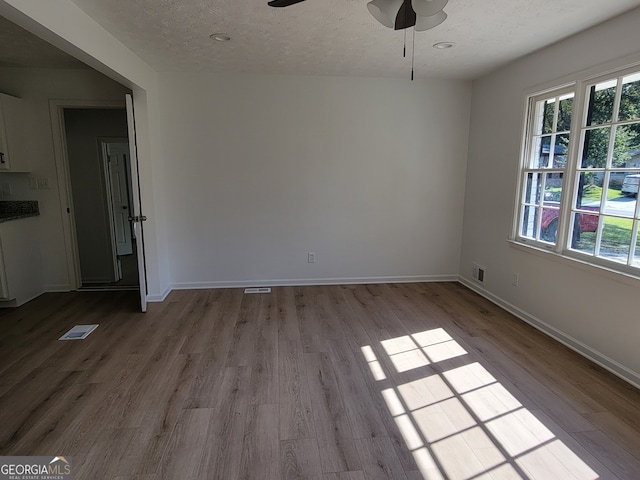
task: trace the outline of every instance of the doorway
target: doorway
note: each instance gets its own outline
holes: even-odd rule
[[[68,165],[71,203],[79,268],[79,290],[139,289],[139,275],[135,233],[129,220],[133,193],[130,174],[131,168],[130,162],[126,110],[122,108],[63,108],[63,115]]]

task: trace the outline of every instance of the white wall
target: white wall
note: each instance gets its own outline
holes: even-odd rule
[[[405,80],[317,77],[221,76],[202,74],[161,74],[160,81],[161,109],[167,202],[166,210],[172,281],[175,287],[257,284],[339,282],[393,279],[455,278],[458,272],[471,85],[467,82],[447,81],[412,82]],[[317,253],[316,264],[307,264],[308,251]]]
[[[598,269],[581,267],[574,262],[564,261],[547,254],[539,255],[507,244],[511,229],[525,105],[525,96],[539,88],[559,85],[573,74],[620,57],[636,54],[639,60],[640,30],[640,13],[639,9],[529,56],[474,82],[462,248],[460,268],[461,275],[470,283],[472,262],[476,261],[488,269],[483,292],[546,329],[636,383],[640,384],[640,358],[638,344],[640,333],[637,300],[640,282],[605,273]],[[520,273],[520,285],[516,288],[511,285],[512,273]],[[626,60],[613,63],[624,64]]]
[[[50,188],[45,190],[36,190],[24,189],[28,184],[28,176],[24,174],[4,174],[0,182],[17,184],[18,200],[39,200],[43,260],[44,285],[47,290],[63,290],[69,288],[62,224],[62,216],[67,214],[61,210],[57,181],[49,103],[49,99],[123,101],[127,89],[93,70],[0,68],[0,91],[22,98],[28,124],[31,128],[31,140],[29,147],[31,174],[37,178],[48,178]]]

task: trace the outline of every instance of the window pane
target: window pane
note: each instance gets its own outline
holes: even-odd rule
[[[538,205],[540,202],[540,198],[542,182],[542,174],[536,173],[529,173],[527,177],[525,189],[525,194],[524,203],[533,204]]]
[[[624,178],[621,188],[621,194],[630,197],[637,197],[640,181],[640,172],[629,172]]]
[[[559,209],[544,208],[542,215],[541,232],[540,239],[546,242],[555,243],[557,235],[558,226],[559,218]]]
[[[614,215],[632,218],[634,215],[636,202],[633,196],[624,195],[622,192],[622,188],[625,179],[628,175],[624,172],[616,172],[614,171],[610,173],[609,183],[606,194],[604,213]],[[630,177],[630,180],[626,183],[627,189],[629,186],[629,181],[632,181],[634,177]],[[637,177],[640,181],[640,176]]]
[[[596,232],[598,223],[598,216],[581,213],[575,213],[573,220],[573,231],[571,245],[572,249],[593,255],[595,252]]]
[[[569,131],[570,129],[572,115],[573,101],[573,93],[569,98],[561,98],[559,103],[559,107],[557,125],[556,131],[560,132],[565,131]]]
[[[616,79],[611,81],[604,82],[591,87],[586,126],[599,125],[612,122],[613,107],[615,96]]]
[[[544,136],[542,137],[536,137],[534,140],[534,144],[532,152],[532,157],[531,168],[544,168],[548,166],[549,160],[550,149],[551,141],[551,136]]]
[[[566,166],[568,146],[569,144],[569,134],[561,134],[556,136],[554,148],[553,168],[563,168]]]
[[[548,173],[546,177],[544,196],[544,206],[558,207],[561,200],[562,191],[563,183],[563,173]]]
[[[534,240],[537,236],[537,220],[538,212],[536,207],[525,206],[523,211],[522,222],[521,235],[525,237],[534,238]]]
[[[609,126],[604,128],[590,129],[585,131],[585,136],[582,160],[582,168],[603,168],[606,166],[606,162],[609,144],[609,140],[611,128]]]
[[[561,200],[563,183],[563,173],[547,173],[544,190],[544,200],[542,214],[540,233],[540,239],[547,242],[555,243],[557,235],[559,214],[559,209]]]
[[[619,111],[619,120],[622,121],[640,119],[640,73],[623,78],[623,81]]]
[[[612,163],[612,167],[626,168],[640,166],[640,124],[629,124],[631,125],[618,126],[616,129],[613,158]]]
[[[604,217],[604,225],[603,229],[599,256],[611,260],[622,263],[627,263],[629,253],[633,223],[632,219],[622,219],[614,217]]]
[[[553,124],[555,105],[555,99],[550,99],[545,101],[542,105],[542,113],[543,117],[542,128],[542,132],[536,132],[547,134],[553,132]]]
[[[600,204],[602,199],[602,188],[604,176],[604,172],[582,172],[579,177],[578,192],[575,207],[578,209],[599,211]]]
[[[637,227],[637,238],[635,250],[635,254],[632,263],[632,265],[636,267],[640,267],[640,222]]]

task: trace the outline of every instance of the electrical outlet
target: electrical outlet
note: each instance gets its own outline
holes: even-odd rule
[[[316,253],[314,252],[308,252],[308,263],[316,263]]]
[[[39,178],[37,179],[37,183],[38,189],[49,189],[49,179],[45,177],[41,178]]]
[[[519,285],[519,274],[515,273],[512,276],[512,284],[514,287],[518,287]]]

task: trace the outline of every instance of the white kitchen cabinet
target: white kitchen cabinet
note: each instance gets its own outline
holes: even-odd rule
[[[28,151],[28,129],[25,121],[24,110],[21,99],[5,94],[0,94],[0,171],[17,172],[29,172]]]
[[[42,265],[38,233],[38,223],[39,219],[37,216],[0,223],[0,307],[6,307],[19,306],[43,293],[44,289],[42,283]]]

